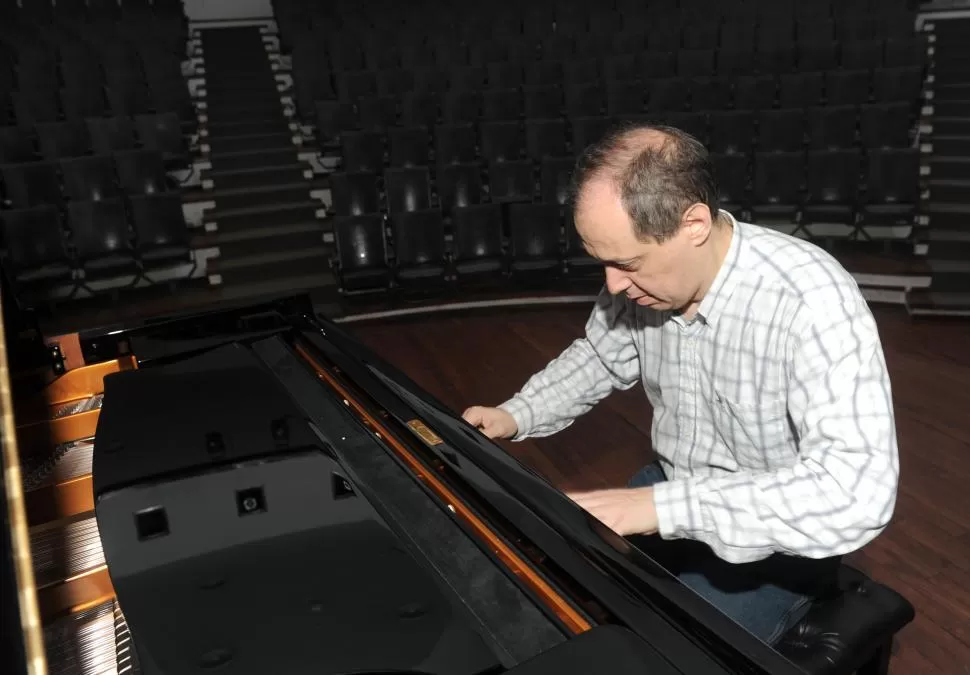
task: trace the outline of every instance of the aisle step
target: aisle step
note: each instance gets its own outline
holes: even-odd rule
[[[299,161],[290,162],[273,165],[266,165],[243,169],[221,170],[208,170],[203,172],[202,179],[212,180],[219,189],[231,189],[255,187],[270,184],[278,184],[295,183],[303,179],[313,179],[313,171],[308,163]]]
[[[288,148],[292,151],[296,151],[296,147],[293,143],[293,132],[283,132],[256,134],[250,134],[234,136],[222,136],[206,139],[212,153],[251,152],[269,150],[280,150]]]
[[[301,176],[296,182],[282,184],[266,184],[235,189],[221,189],[218,183],[214,185],[216,189],[210,192],[210,199],[215,202],[215,209],[226,210],[246,209],[260,206],[268,201],[274,203],[300,203],[311,199],[310,194],[311,190],[320,189],[321,186],[315,186],[312,182],[304,180]]]

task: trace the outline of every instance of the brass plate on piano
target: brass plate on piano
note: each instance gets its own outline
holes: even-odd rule
[[[430,446],[437,445],[443,443],[443,440],[438,436],[420,420],[415,419],[408,422],[407,424],[409,428],[421,438],[424,442]]]

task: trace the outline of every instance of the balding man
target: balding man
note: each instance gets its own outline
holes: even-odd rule
[[[586,333],[499,407],[471,406],[463,416],[490,437],[518,440],[560,432],[614,390],[642,384],[653,409],[653,448],[658,459],[633,476],[627,487],[570,495],[577,503],[622,535],[657,535],[637,539],[686,584],[769,644],[805,614],[812,599],[831,582],[840,556],[864,546],[886,528],[894,509],[898,477],[898,460],[890,382],[875,321],[854,279],[828,253],[805,241],[740,221],[718,207],[717,185],[708,152],[697,140],[675,129],[643,126],[617,131],[585,151],[575,171],[573,197],[576,228],[587,251],[605,265],[605,286],[586,324]]]

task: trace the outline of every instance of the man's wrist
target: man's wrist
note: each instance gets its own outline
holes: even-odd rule
[[[692,489],[689,480],[662,481],[653,486],[652,497],[657,519],[659,535],[664,539],[683,538],[692,538],[693,534],[705,530],[700,503]]]
[[[515,396],[510,399],[500,404],[496,407],[510,414],[516,424],[517,428],[516,434],[510,440],[521,440],[527,436],[529,430],[532,426],[532,416],[531,411],[528,405],[520,396]]]

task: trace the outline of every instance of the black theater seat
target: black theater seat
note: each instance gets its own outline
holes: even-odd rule
[[[131,213],[138,255],[145,268],[165,266],[189,261],[188,235],[180,195],[173,192],[130,197]]]
[[[90,152],[91,142],[85,125],[81,122],[39,123],[36,128],[41,154],[45,160],[52,161],[68,158],[82,156]]]
[[[512,275],[532,276],[536,274],[547,275],[557,271],[561,263],[561,225],[560,210],[557,205],[543,204],[511,204],[510,211],[511,252],[512,261],[511,266]]]
[[[63,160],[60,164],[64,183],[64,193],[69,200],[94,201],[120,196],[120,190],[115,172],[115,165],[110,155],[101,155]]]
[[[455,209],[452,216],[453,240],[453,264],[459,283],[500,276],[506,272],[507,262],[503,248],[502,225],[502,214],[500,206],[496,204],[479,204]]]
[[[868,578],[862,572],[843,565],[840,571],[837,587],[831,595],[815,602],[805,617],[785,634],[774,647],[809,675],[848,675],[856,672],[866,675],[887,675],[894,635],[914,619],[915,611],[911,604],[897,592]]]
[[[858,150],[842,150],[840,151],[813,151],[808,153],[807,174],[807,191],[803,215],[805,224],[817,222],[847,224],[854,224],[857,201],[858,187],[860,180],[860,156]]]
[[[31,135],[26,130],[16,127],[0,127],[0,164],[13,164],[29,162],[36,160],[37,156]]]
[[[394,271],[396,279],[402,287],[437,285],[444,281],[447,265],[446,246],[443,220],[440,211],[435,208],[407,213],[405,217],[395,217],[391,220],[395,256]]]
[[[894,148],[892,149],[873,149],[868,152],[867,194],[862,213],[863,223],[876,225],[912,224],[919,198],[919,150],[914,148]]]
[[[13,208],[28,208],[36,206],[58,204],[62,202],[60,183],[57,171],[57,164],[53,162],[32,162],[23,164],[2,166],[2,174],[4,191]]]
[[[4,266],[17,285],[23,288],[48,287],[68,279],[71,274],[72,266],[58,212],[54,206],[39,206],[35,208],[0,211],[0,222],[3,228]]]
[[[139,115],[135,117],[135,125],[139,139],[145,149],[160,153],[165,164],[180,165],[187,163],[188,159],[188,146],[182,134],[181,123],[176,113],[166,113],[151,115]]]
[[[347,293],[386,289],[390,283],[391,276],[383,218],[378,214],[340,216],[334,218],[335,257],[332,263],[341,291]]]
[[[115,199],[95,201],[73,201],[68,206],[68,219],[72,236],[72,242],[77,252],[78,260],[85,271],[85,278],[117,275],[135,272],[134,252],[123,200]]]
[[[132,119],[128,117],[109,117],[105,118],[86,118],[86,123],[93,150],[96,154],[111,154],[118,151],[134,149],[136,145],[134,125]]]
[[[381,211],[380,196],[376,174],[369,172],[340,172],[331,174],[330,178],[332,201],[332,208],[335,215],[340,216],[361,215],[375,213]]]
[[[162,157],[159,153],[147,150],[132,150],[114,153],[114,157],[121,187],[127,192],[134,195],[145,194],[154,194],[170,191]]]

